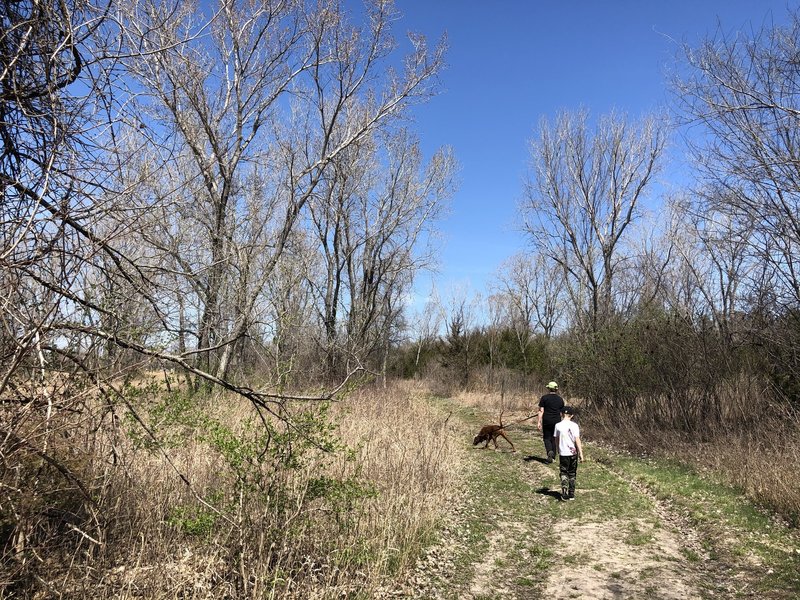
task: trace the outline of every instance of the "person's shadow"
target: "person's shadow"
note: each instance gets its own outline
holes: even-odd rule
[[[546,458],[541,457],[532,455],[528,455],[528,456],[523,457],[523,460],[527,462],[535,461],[540,463],[543,464],[551,464],[549,463],[548,463]]]
[[[551,490],[547,487],[543,487],[536,490],[537,493],[544,495],[549,496],[561,502],[562,498],[560,491]]]

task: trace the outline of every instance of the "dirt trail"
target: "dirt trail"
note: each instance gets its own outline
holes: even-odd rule
[[[459,501],[455,501],[440,541],[420,561],[408,585],[387,596],[441,599],[523,599],[549,597],[592,599],[624,599],[641,598],[676,599],[747,597],[747,581],[734,582],[723,588],[708,579],[714,574],[700,540],[702,534],[691,529],[687,520],[667,503],[652,497],[644,490],[591,458],[591,445],[586,449],[590,460],[580,465],[575,501],[560,501],[557,464],[545,464],[541,457],[541,441],[535,429],[514,430],[513,439],[519,452],[469,449],[469,469]]]
[[[556,564],[547,581],[545,595],[558,597],[566,592],[567,597],[590,598],[639,598],[688,599],[701,597],[692,587],[693,580],[697,580],[697,574],[687,569],[680,552],[680,541],[672,532],[658,531],[654,533],[654,545],[643,548],[629,545],[619,538],[619,532],[625,528],[625,522],[588,523],[566,520],[556,524],[554,530],[555,546],[568,555],[580,557],[576,564],[564,565]]]
[[[601,489],[580,489],[580,477],[576,500],[566,503],[557,499],[555,491],[552,496],[541,496],[545,502],[555,502],[559,508],[579,508],[579,515],[575,517],[564,514],[557,515],[548,534],[552,556],[547,566],[542,595],[546,597],[567,597],[589,599],[659,598],[665,600],[702,598],[701,594],[696,591],[703,575],[700,565],[687,562],[683,552],[687,538],[686,532],[677,530],[657,512],[632,519],[613,518],[605,509],[594,510],[595,505],[605,506],[600,497],[606,493]],[[531,472],[530,478],[549,482],[554,491],[558,488],[557,466],[547,467],[537,463],[538,468]],[[596,469],[596,465],[584,463],[579,470],[585,481],[587,469]],[[579,501],[584,506],[578,507],[571,506]]]

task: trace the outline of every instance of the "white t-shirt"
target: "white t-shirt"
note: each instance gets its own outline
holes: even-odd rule
[[[559,451],[559,455],[564,456],[573,456],[578,453],[575,441],[580,435],[580,429],[577,423],[570,420],[564,419],[555,425],[555,430],[554,434],[558,441]]]

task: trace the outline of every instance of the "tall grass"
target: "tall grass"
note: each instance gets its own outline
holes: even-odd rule
[[[4,442],[2,482],[13,502],[3,504],[0,597],[180,598],[333,598],[357,592],[367,595],[403,576],[436,524],[458,480],[464,445],[443,416],[423,399],[424,390],[406,386],[361,390],[330,406],[286,406],[306,428],[300,436],[272,421],[269,436],[251,406],[224,394],[191,403],[178,394],[168,395],[160,385],[141,386],[128,405],[157,437],[157,444],[121,406],[113,419],[108,412],[82,410],[83,418],[55,427],[56,418],[49,416],[47,451],[84,483],[92,501],[76,499],[70,482],[22,445]]]
[[[764,383],[755,379],[742,378],[734,381],[721,381],[714,394],[687,403],[678,398],[663,396],[636,399],[635,410],[619,411],[610,405],[599,410],[591,406],[583,417],[587,424],[584,435],[605,440],[617,447],[622,446],[636,453],[671,457],[693,466],[699,471],[724,480],[740,488],[743,493],[758,503],[782,515],[794,526],[800,526],[800,425],[797,414],[790,404],[772,399],[771,395],[764,392]]]

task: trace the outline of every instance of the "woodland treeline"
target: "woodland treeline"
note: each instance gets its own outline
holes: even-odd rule
[[[367,28],[335,6],[225,4],[208,15],[182,4],[68,5],[58,9],[11,1],[3,7],[3,283],[4,287],[3,394],[18,374],[73,369],[103,380],[144,369],[173,369],[190,374],[195,388],[210,384],[251,387],[254,375],[268,386],[339,381],[358,370],[409,375],[432,362],[456,369],[466,387],[473,365],[501,367],[546,379],[553,368],[579,393],[603,403],[621,387],[628,402],[643,393],[684,394],[739,373],[763,376],[770,394],[789,400],[797,398],[798,221],[797,217],[795,26],[762,31],[755,39],[721,37],[685,51],[684,77],[673,82],[675,111],[636,119],[573,109],[543,122],[531,143],[531,165],[519,216],[531,244],[499,269],[494,288],[481,298],[455,295],[410,315],[405,299],[419,270],[433,266],[433,233],[454,187],[455,159],[447,150],[424,158],[404,115],[436,92],[445,50],[412,36],[403,61],[394,56],[386,2],[370,8]],[[665,191],[658,178],[665,166],[667,140],[684,132],[694,160],[689,186]]]
[[[296,499],[288,482],[312,456],[335,454],[340,448],[327,424],[328,401],[371,381],[387,385],[392,378],[426,379],[439,391],[512,388],[531,391],[555,377],[569,394],[599,409],[618,408],[656,423],[689,431],[708,418],[733,427],[748,427],[768,406],[792,421],[800,404],[800,20],[749,35],[721,35],[681,54],[673,105],[663,113],[638,117],[570,109],[542,122],[530,145],[530,167],[519,211],[531,244],[499,268],[493,288],[481,297],[455,293],[413,315],[406,300],[418,273],[435,265],[437,226],[457,185],[457,158],[446,148],[424,157],[410,116],[440,89],[447,49],[414,34],[396,40],[392,2],[375,0],[350,13],[337,0],[198,3],[186,1],[0,0],[0,377],[3,585],[21,596],[41,583],[49,552],[110,561],[113,540],[129,540],[129,526],[150,513],[144,503],[121,516],[119,499],[142,483],[129,467],[159,455],[186,486],[164,500],[196,511],[171,513],[186,533],[204,515],[239,536],[229,548],[241,565],[259,560],[272,569],[263,545],[255,553],[247,524],[280,532],[313,500],[333,499],[337,516],[371,491],[349,479],[319,478]],[[201,486],[175,463],[176,430],[215,451],[224,467]],[[668,146],[678,139],[691,149],[691,171],[681,189],[662,185]],[[247,417],[232,424],[214,413],[221,403],[247,406]],[[251,578],[231,573],[241,597],[253,592]],[[274,515],[266,527],[257,515]]]
[[[691,430],[710,420],[744,428],[773,408],[796,424],[800,398],[800,162],[797,121],[800,84],[797,74],[800,25],[795,14],[790,27],[765,30],[752,38],[720,35],[697,48],[684,49],[682,78],[672,81],[673,112],[634,120],[616,113],[592,119],[587,110],[565,111],[552,120],[543,119],[531,146],[531,166],[519,215],[531,246],[502,265],[487,296],[454,294],[444,302],[432,302],[423,314],[414,343],[405,347],[396,366],[403,375],[440,371],[444,365],[451,374],[439,379],[464,387],[519,381],[537,386],[554,376],[565,383],[569,393],[598,408],[621,408],[627,417],[646,414],[660,424]],[[691,176],[685,188],[665,188],[658,178],[665,165],[669,137],[679,135],[691,154]]]

